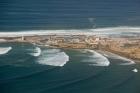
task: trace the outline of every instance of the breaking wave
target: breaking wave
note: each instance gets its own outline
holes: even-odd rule
[[[0,55],[2,55],[7,53],[13,48],[11,47],[1,47],[0,50]]]
[[[119,58],[121,59],[127,62],[128,63],[122,63],[119,65],[130,65],[135,64],[135,62],[129,59],[122,57]]]
[[[43,51],[42,55],[38,58],[37,62],[40,64],[46,65],[57,66],[64,66],[69,60],[69,56],[64,52],[57,52],[61,50],[57,49],[59,50],[55,49],[49,49],[50,50]],[[50,51],[52,50],[52,52]]]
[[[137,70],[136,68],[132,70],[133,72],[137,73],[138,72],[138,68]]]
[[[90,65],[97,66],[109,66],[110,64],[109,60],[107,58],[93,50],[87,50],[89,49],[85,50],[85,52],[89,52],[92,53],[88,60],[84,60],[84,62],[90,62],[89,66]]]
[[[34,53],[30,53],[31,55],[36,57],[41,55],[41,49],[38,47],[37,46],[34,50]]]
[[[48,35],[53,34],[59,34],[63,35],[62,34],[68,35],[72,34],[70,35],[74,34],[72,35],[79,34],[93,35],[98,34],[98,35],[103,34],[121,34],[123,32],[136,33],[140,33],[140,27],[133,27],[126,26],[122,27],[107,27],[103,28],[89,29],[83,29],[75,30],[77,29],[65,30],[30,30],[24,31],[10,32],[11,31],[4,32],[0,32],[0,37],[6,37],[11,36],[9,37],[22,36],[28,36],[41,35],[45,35],[50,34]]]
[[[119,59],[124,61],[125,62],[118,64],[121,65],[131,65],[136,63],[132,60],[118,55],[117,54],[109,53],[109,56],[108,54],[104,54],[104,56],[109,57],[113,59]]]

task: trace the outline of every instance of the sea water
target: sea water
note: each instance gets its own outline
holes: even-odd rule
[[[0,3],[0,12],[1,10],[0,17],[0,30],[3,31],[14,31],[29,30],[58,29],[78,29],[95,28],[106,27],[127,26],[139,26],[140,24],[140,14],[139,10],[140,2],[139,0],[116,0],[118,1],[110,0],[60,0],[21,0],[23,1],[15,0],[10,1],[8,0],[1,0]]]
[[[117,56],[110,57],[109,55],[105,56],[104,55],[92,50],[88,51],[84,50],[58,49],[52,49],[45,47],[39,47],[31,44],[25,43],[1,43],[0,47],[5,47],[3,48],[11,47],[10,51],[3,53],[1,51],[0,60],[0,93],[140,93],[140,82],[140,73],[139,75],[140,63],[131,64],[126,60]],[[140,27],[140,11],[139,13],[140,5],[140,0],[0,0],[0,36],[19,35],[28,34],[57,33],[69,32],[68,34],[76,32],[89,32],[93,34],[119,34],[124,33],[130,35],[129,33],[139,35]],[[126,65],[120,65],[122,64],[128,64]],[[14,32],[13,34],[10,32]]]
[[[0,45],[2,47],[8,47],[8,46],[12,47],[12,51],[11,49],[8,53],[1,55],[0,56],[0,89],[1,93],[47,93],[72,93],[70,92],[77,93],[103,93],[101,92],[108,93],[120,93],[124,92],[129,93],[138,93],[140,92],[139,88],[140,84],[139,83],[140,78],[139,72],[136,73],[132,70],[136,69],[139,70],[140,68],[140,64],[121,65],[119,64],[125,62],[123,59],[113,58],[106,57],[96,51],[90,50],[81,49],[77,50],[73,49],[55,49],[44,47],[38,47],[42,50],[41,51],[40,55],[36,56],[32,55],[33,53],[37,53],[36,48],[37,46],[31,44],[25,43],[4,43]]]

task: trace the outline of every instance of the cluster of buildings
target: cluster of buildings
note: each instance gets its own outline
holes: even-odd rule
[[[51,36],[47,35],[49,36],[41,36],[41,40],[39,40],[39,43],[45,44],[58,47],[69,48],[97,48],[99,42],[99,38],[95,36],[78,35],[49,35]]]
[[[117,37],[99,37],[95,35],[38,35],[34,36],[30,36],[12,37],[6,37],[0,38],[0,42],[26,42],[35,44],[39,45],[48,46],[48,45],[54,47],[63,48],[67,48],[86,49],[99,49],[108,51],[123,55],[127,55],[126,56],[131,58],[140,59],[140,38],[136,37],[137,38]]]

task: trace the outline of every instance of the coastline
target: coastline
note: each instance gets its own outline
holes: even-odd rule
[[[94,50],[104,56],[108,58],[112,58],[112,56],[113,56],[117,57],[115,58],[120,57],[119,59],[123,59],[129,61],[134,61],[136,63],[140,63],[140,60],[134,59],[127,56],[124,56],[124,55],[120,53],[118,54],[117,52],[109,51],[101,49],[102,50],[96,49],[92,49],[90,50]],[[59,48],[64,49],[90,49],[88,48],[73,48],[71,47],[67,48],[63,47],[59,47],[48,45],[44,46],[46,45],[42,45],[31,43],[33,42],[18,42],[19,43],[27,43],[32,44],[37,46],[46,47],[53,48],[57,48],[61,49]],[[9,42],[5,42],[3,43],[7,43]],[[16,43],[16,42],[12,42],[12,43]]]
[[[112,53],[119,56],[126,58],[127,58],[136,62],[140,62],[140,59],[138,58],[134,58],[130,56],[128,55],[130,54],[127,54],[117,51],[106,49],[108,50],[101,50],[106,52],[105,53],[107,52]]]
[[[124,60],[131,62],[133,63],[131,64],[139,63],[140,63],[140,60],[132,59],[134,58],[127,57],[122,54],[121,55],[116,53],[104,50],[96,50],[97,52],[102,54],[104,56],[108,58],[114,58],[118,59],[116,58]],[[134,63],[134,62],[135,62],[136,63]]]
[[[29,36],[44,35],[104,35],[115,34],[119,34],[125,32],[123,33],[127,32],[126,33],[128,32],[133,33],[140,33],[140,27],[138,26],[133,26],[135,27],[131,26],[119,26],[115,27],[106,27],[91,29],[74,29],[58,30],[29,30],[21,31],[23,30],[19,31],[21,30],[15,32],[15,31],[12,32],[8,31],[4,32],[0,32],[0,37],[14,37],[25,36]]]
[[[138,51],[140,51],[140,43],[139,45],[140,39],[136,37],[133,37],[132,39],[129,37],[122,37],[116,38],[108,37],[107,35],[103,36],[98,35],[92,32],[85,32],[77,30],[79,32],[67,32],[63,30],[59,30],[59,32],[55,31],[57,32],[34,32],[0,32],[0,43],[15,42],[24,43],[28,43],[39,46],[49,47],[54,48],[71,49],[87,49],[96,50],[101,53],[104,54],[108,52],[127,58],[136,62],[140,62],[140,59]],[[109,27],[105,29],[100,29],[101,30],[110,31]],[[125,44],[129,44],[132,46],[130,46],[125,48]],[[133,51],[132,50],[133,47],[135,48],[135,52]],[[93,31],[99,31],[99,29],[96,29]],[[116,28],[117,30],[122,28]],[[120,51],[123,49],[125,51]],[[135,29],[137,31],[138,29],[139,28]],[[132,52],[133,54],[130,53]],[[129,49],[129,53],[128,51]],[[133,29],[134,31],[134,28]]]

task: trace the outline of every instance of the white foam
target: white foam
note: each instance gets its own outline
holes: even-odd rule
[[[13,47],[1,47],[0,50],[0,55],[8,53],[12,48]]]
[[[135,64],[135,62],[130,60],[131,61],[127,61],[127,63],[122,63],[119,65],[131,65]]]
[[[109,60],[107,58],[93,50],[90,50],[86,49],[85,51],[92,53],[91,58],[90,58],[84,62],[90,62],[90,65],[99,66],[109,66],[110,64]]]
[[[136,63],[130,59],[123,57],[122,57],[118,55],[115,55],[117,56],[112,58],[116,59],[120,59],[128,63],[122,63],[119,65],[131,65]]]
[[[38,47],[36,47],[34,51],[34,53],[30,53],[31,55],[37,57],[41,55],[41,49]]]
[[[126,32],[133,32],[140,33],[140,27],[135,27],[123,26],[124,27],[121,26],[119,27],[108,27],[102,28],[92,29],[92,31],[99,32],[109,32],[107,34],[117,33]]]
[[[136,69],[131,70],[136,73],[137,72],[139,71],[135,68]]]
[[[48,51],[43,53],[42,56],[39,57],[37,62],[40,64],[46,65],[57,66],[64,66],[69,60],[69,56],[64,52],[57,52],[59,51],[54,52],[54,51],[52,48],[53,53],[51,52],[50,54]],[[50,50],[49,49],[49,51],[50,51]]]
[[[105,54],[106,57],[109,57],[113,59],[119,59],[124,61],[126,61],[120,64],[121,65],[131,65],[136,63],[132,60],[118,55],[113,53],[109,53],[110,55]]]
[[[83,34],[88,35],[92,35],[99,34],[97,35],[104,34],[113,34],[111,33],[116,34],[114,33],[118,34],[118,33],[120,34],[122,32],[133,32],[140,33],[140,27],[130,27],[126,26],[124,27],[108,27],[104,28],[88,29],[82,29],[78,30],[74,29],[68,30],[30,30],[24,31],[10,32],[11,31],[7,32],[9,31],[5,32],[0,32],[0,37],[12,37],[23,36],[27,36],[42,35],[53,35],[51,34],[55,35],[53,34],[62,35],[80,35],[78,34],[85,35]]]

